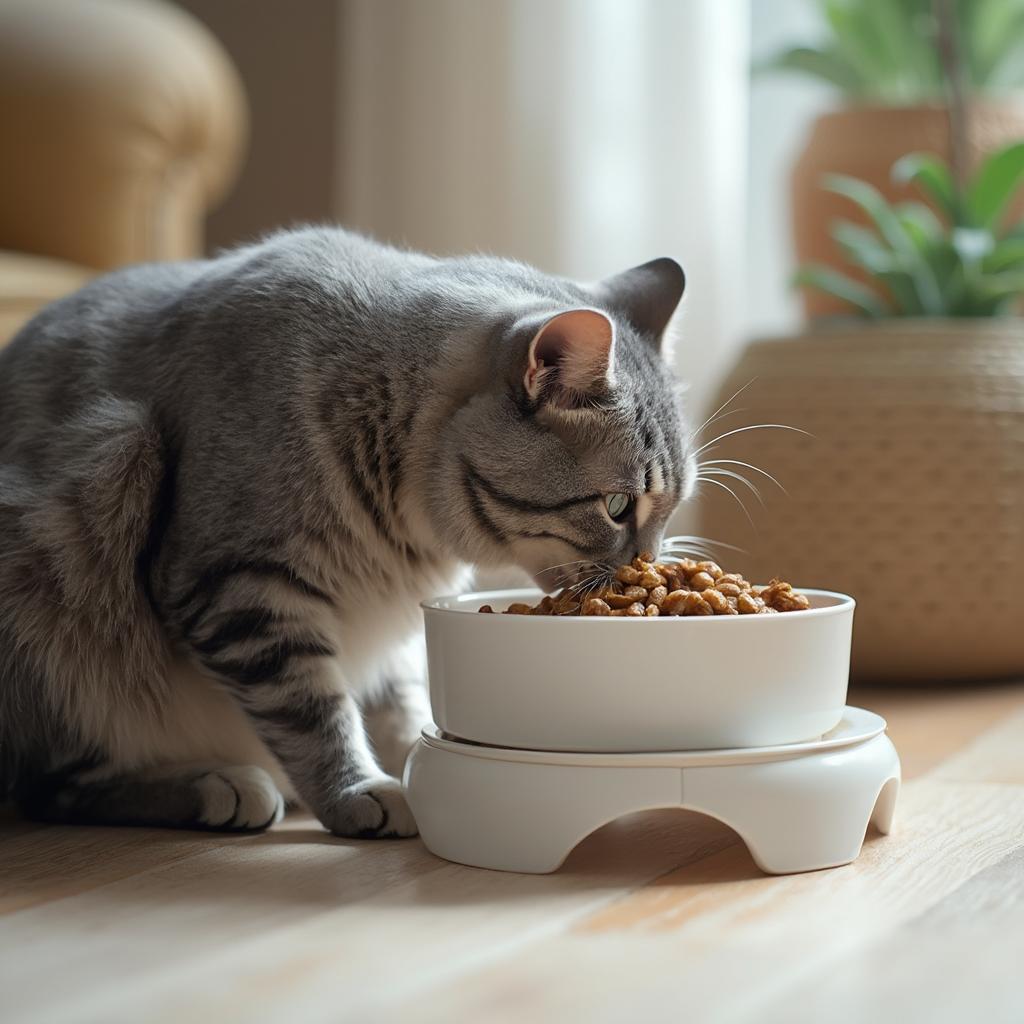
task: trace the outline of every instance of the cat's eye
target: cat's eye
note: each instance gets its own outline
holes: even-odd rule
[[[627,519],[633,510],[635,499],[630,495],[623,493],[616,493],[606,496],[605,501],[607,511],[610,518],[616,523],[620,523]]]

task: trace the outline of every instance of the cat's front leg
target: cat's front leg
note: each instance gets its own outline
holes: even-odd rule
[[[401,779],[408,755],[421,734],[423,728],[431,722],[431,711],[425,683],[421,678],[388,678],[364,702],[364,719],[371,744],[377,760],[386,773]]]
[[[365,735],[361,711],[343,679],[331,643],[316,629],[314,615],[304,622],[281,616],[267,606],[240,605],[230,586],[223,587],[209,608],[185,623],[193,652],[205,671],[214,675],[232,693],[249,717],[262,740],[282,764],[297,792],[326,828],[337,835],[362,838],[416,835],[416,824],[407,806],[400,782],[384,773],[375,761]]]

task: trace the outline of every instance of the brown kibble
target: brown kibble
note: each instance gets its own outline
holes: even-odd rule
[[[723,575],[723,571],[719,565],[713,561],[709,560],[697,562],[696,567],[697,571],[702,571],[708,574],[715,581]]]
[[[693,616],[751,614],[775,614],[806,610],[811,606],[807,596],[796,592],[790,583],[773,577],[765,587],[754,587],[738,573],[725,573],[715,561],[682,559],[677,562],[655,561],[647,551],[616,570],[614,578],[582,595],[567,587],[556,594],[543,596],[535,606],[516,602],[507,607],[506,614],[562,616],[592,615],[626,617]],[[482,605],[479,612],[494,613],[491,605]]]
[[[713,615],[714,611],[711,605],[703,599],[701,595],[695,591],[690,591],[686,595],[683,602],[682,614],[686,616],[705,615]]]
[[[621,566],[616,573],[616,579],[622,583],[628,585],[637,585],[642,577],[642,573],[632,566]]]
[[[787,592],[780,592],[775,595],[770,603],[771,608],[780,612],[805,610],[809,607],[810,603],[806,595],[793,592],[791,590]]]
[[[702,592],[700,596],[711,608],[715,614],[728,614],[730,606],[727,597],[717,589],[707,589]]]
[[[479,613],[493,613],[493,607],[487,604],[481,606],[478,610]]]
[[[700,591],[713,587],[716,580],[708,573],[701,570],[694,573],[690,578],[689,582],[692,589]]]
[[[645,606],[637,601],[626,608],[613,610],[610,614],[617,617],[643,617],[645,614]]]
[[[690,591],[677,590],[667,594],[660,607],[662,614],[674,615],[678,615],[682,614],[683,603]]]

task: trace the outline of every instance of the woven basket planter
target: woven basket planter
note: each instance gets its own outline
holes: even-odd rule
[[[698,501],[699,533],[747,549],[724,559],[758,582],[777,574],[798,585],[844,591],[858,599],[852,667],[856,678],[897,681],[996,677],[1024,673],[1024,320],[920,320],[829,328],[791,338],[751,343],[721,388],[721,402],[753,380],[733,404],[745,410],[710,426],[705,437],[749,423],[784,423],[807,430],[813,437],[780,430],[752,430],[728,438],[701,458],[736,459],[762,467],[786,486],[788,498],[762,477],[734,465],[759,485],[766,507],[734,479],[717,477],[743,497],[755,524],[753,528],[733,498],[720,487],[702,483]]]
[[[874,185],[891,201],[922,198],[916,187],[893,185],[890,168],[904,154],[917,151],[931,152],[949,160],[951,147],[948,111],[943,106],[885,107],[856,104],[823,114],[814,122],[791,174],[791,203],[794,247],[798,263],[822,262],[866,282],[866,278],[843,257],[830,234],[833,223],[842,219],[866,225],[864,215],[847,199],[822,189],[822,177],[830,172],[851,175]],[[974,169],[990,153],[1024,137],[1024,104],[1016,97],[975,101],[969,106],[967,163]],[[809,317],[846,313],[848,306],[823,292],[807,289],[802,292],[803,305]],[[1024,214],[1024,197],[1013,206],[1013,222]]]

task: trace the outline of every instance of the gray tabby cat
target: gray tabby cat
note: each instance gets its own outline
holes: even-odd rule
[[[422,678],[420,599],[468,586],[468,564],[525,566],[549,589],[571,575],[555,567],[575,561],[617,563],[658,544],[668,515],[693,488],[694,470],[673,379],[659,355],[660,338],[684,288],[681,269],[663,258],[588,288],[494,258],[441,259],[395,250],[339,230],[312,228],[280,234],[208,261],[137,267],[109,275],[43,310],[0,355],[0,799],[13,799],[32,817],[49,821],[243,830],[265,828],[280,818],[285,798],[300,798],[336,835],[369,837],[415,834],[399,780],[406,753],[429,715]]]

